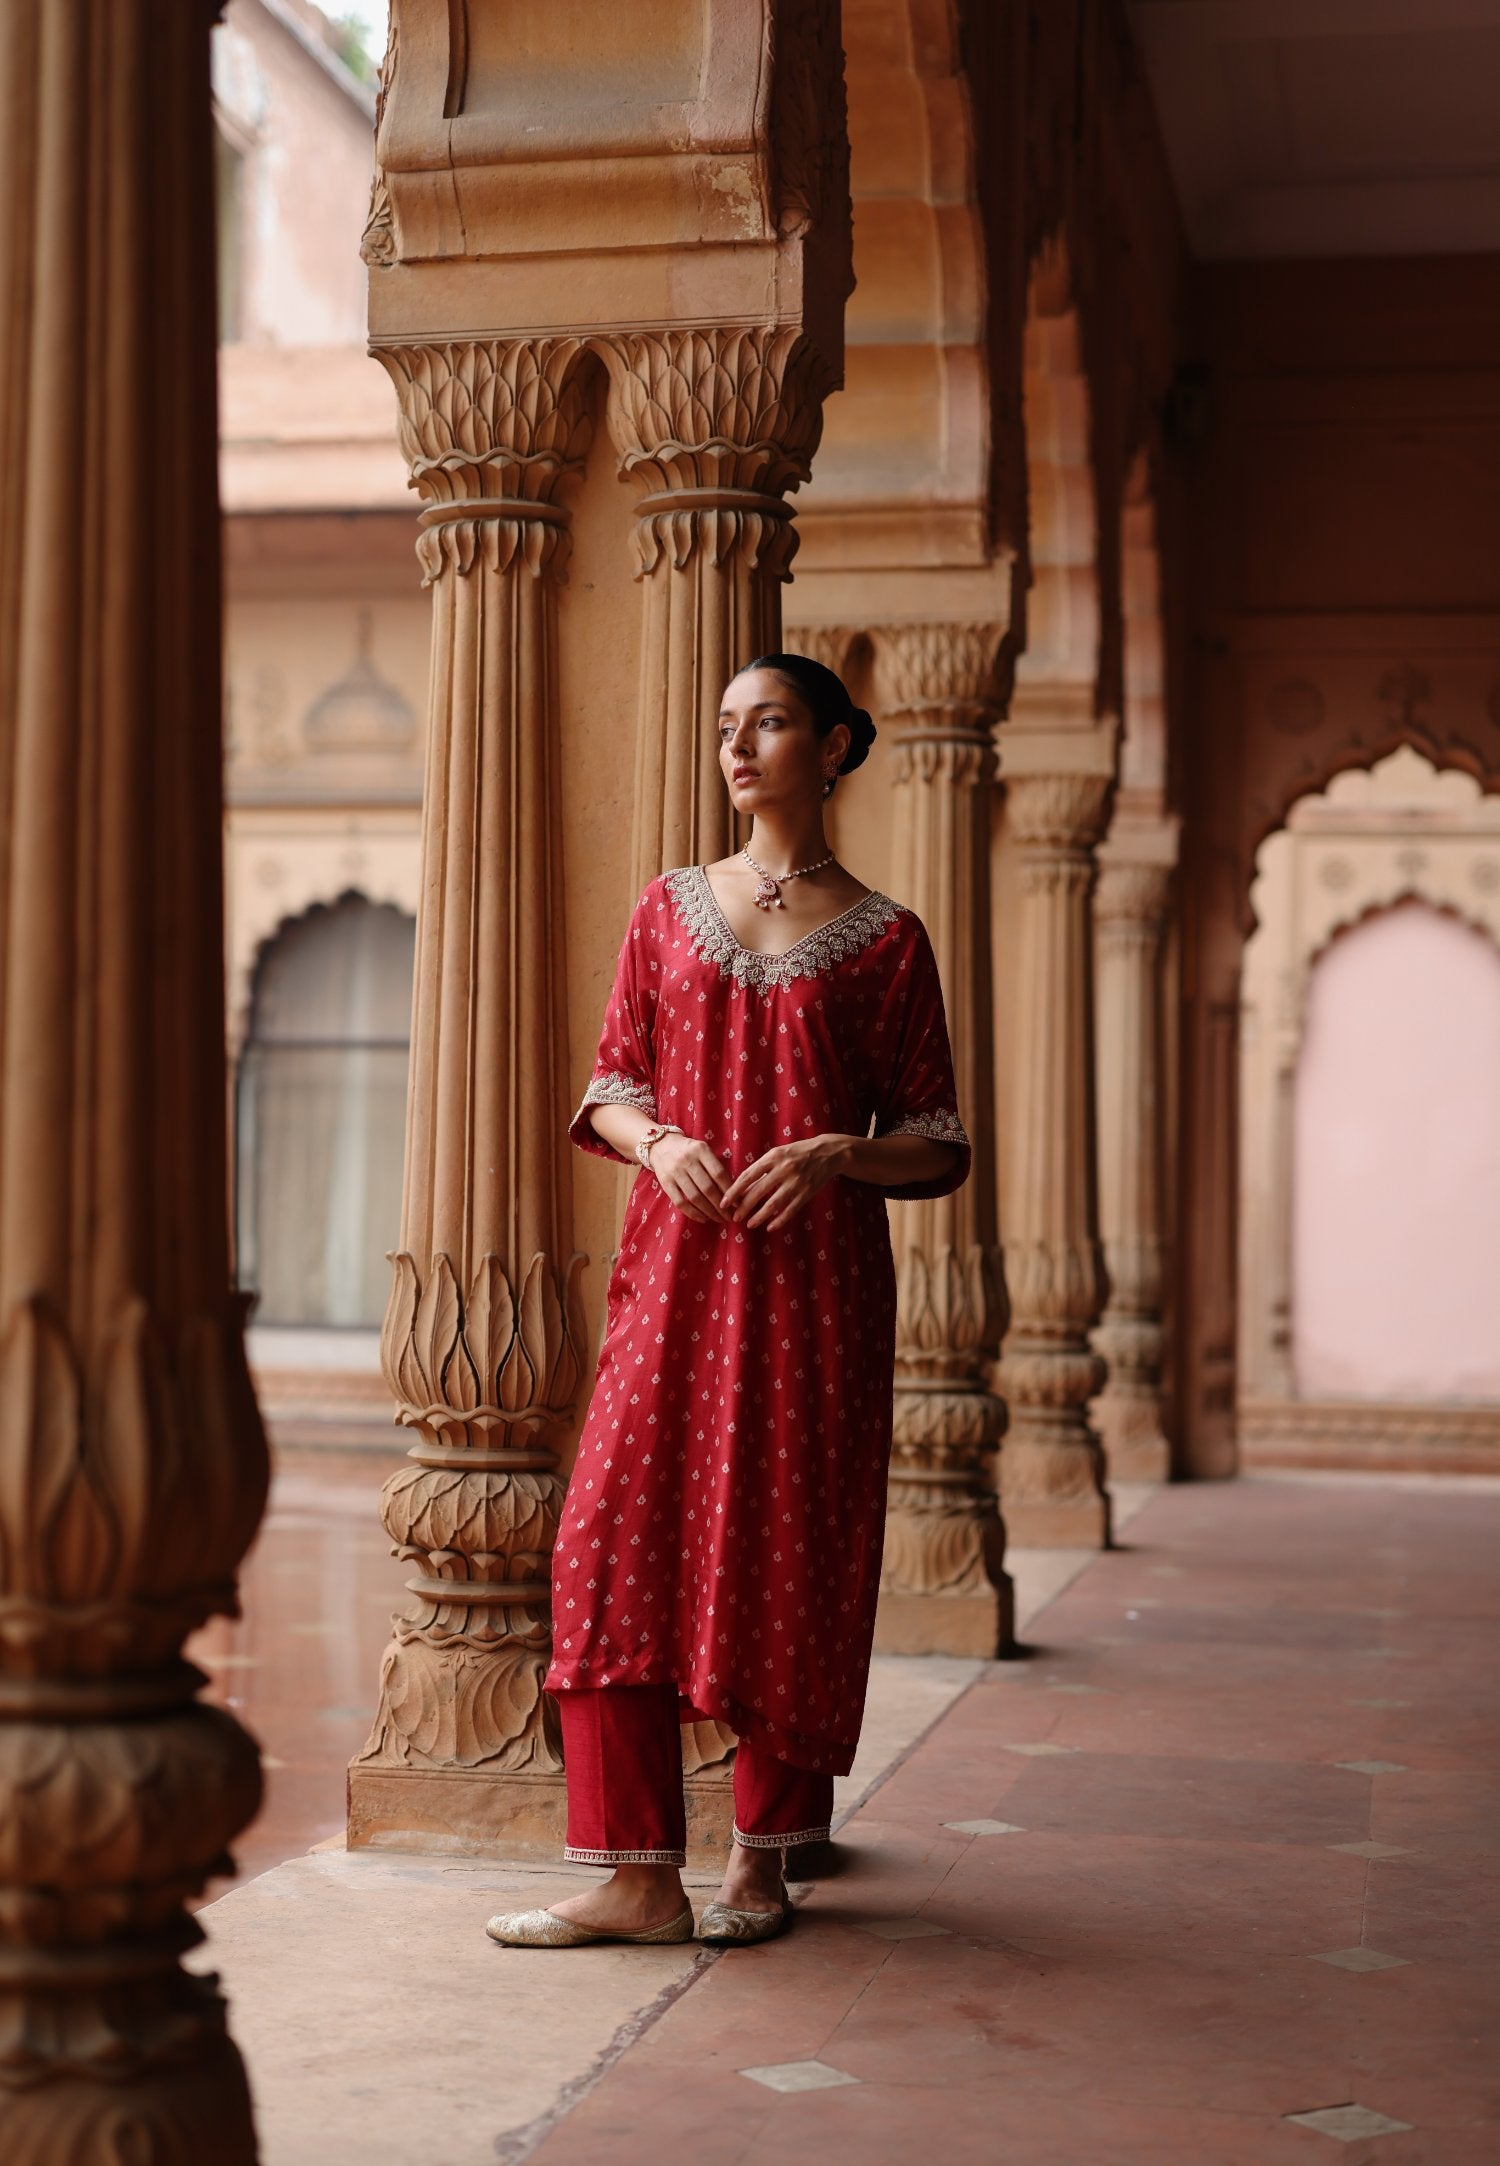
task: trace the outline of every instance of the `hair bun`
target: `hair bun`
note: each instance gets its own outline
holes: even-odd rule
[[[851,704],[846,720],[851,732],[851,743],[839,770],[840,774],[847,774],[864,763],[877,736],[876,728],[868,712]]]

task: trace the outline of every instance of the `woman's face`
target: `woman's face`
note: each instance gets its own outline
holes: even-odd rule
[[[827,771],[841,760],[849,743],[849,732],[841,724],[823,738],[816,736],[811,715],[799,694],[776,671],[752,668],[734,678],[724,692],[719,718],[720,763],[735,809],[748,814],[805,803],[822,797]]]

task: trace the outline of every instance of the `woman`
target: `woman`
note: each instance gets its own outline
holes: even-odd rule
[[[680,1878],[685,1842],[679,1719],[713,1717],[736,1731],[734,1840],[721,1892],[700,1921],[705,1941],[766,1940],[788,1923],[783,1849],[828,1835],[835,1776],[850,1769],[861,1723],[877,1597],[892,1419],[895,1289],[885,1199],[947,1194],[969,1171],[935,963],[923,926],[906,908],[859,883],[828,850],[822,807],[838,776],[863,763],[876,731],[835,674],[801,655],[764,655],[732,680],[719,715],[720,762],[734,807],[752,821],[743,853],[653,880],[637,904],[621,953],[594,1071],[570,1133],[584,1150],[641,1163],[625,1216],[596,1383],[553,1557],[554,1659],[546,1682],[559,1701],[568,1784],[568,1859],[613,1866],[610,1880],[554,1907],[490,1920],[490,1936],[513,1946],[688,1940],[694,1927]]]

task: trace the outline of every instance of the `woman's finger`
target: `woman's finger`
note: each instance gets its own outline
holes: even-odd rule
[[[685,1175],[695,1201],[709,1218],[716,1223],[723,1223],[723,1213],[717,1196],[696,1167],[688,1166],[685,1170]]]
[[[760,1202],[747,1223],[752,1228],[763,1226],[781,1209],[795,1209],[800,1199],[800,1183],[783,1181],[778,1183]]]

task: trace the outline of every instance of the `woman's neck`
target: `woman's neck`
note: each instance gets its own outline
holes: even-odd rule
[[[778,876],[819,863],[832,855],[820,808],[814,808],[806,818],[781,820],[758,814],[753,820],[747,847],[752,858],[766,871]]]

